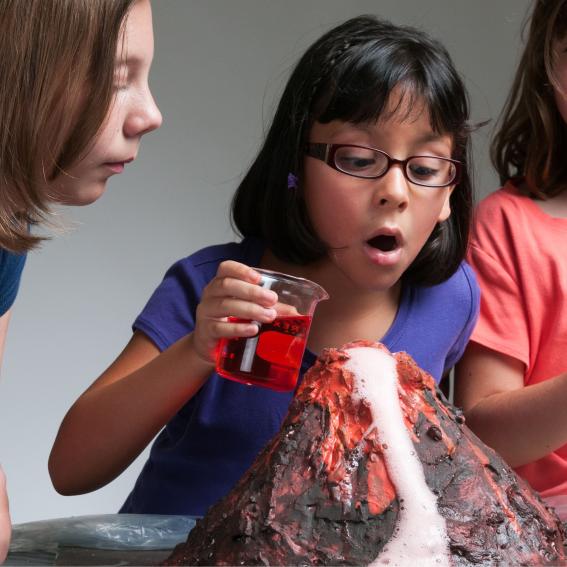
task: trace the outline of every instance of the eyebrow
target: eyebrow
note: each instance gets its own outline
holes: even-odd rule
[[[368,124],[364,123],[359,123],[348,122],[344,123],[347,124],[349,128],[361,131],[368,134],[372,133],[372,129]]]
[[[143,65],[143,61],[140,57],[136,56],[127,56],[124,58],[115,58],[115,67],[125,66],[130,67],[139,67]]]
[[[441,140],[447,135],[445,134],[440,134],[433,132],[427,132],[421,136],[415,141],[418,143],[423,143],[436,142]]]
[[[418,137],[417,143],[425,143],[438,141],[442,139],[446,134],[441,134],[434,131],[429,131]],[[361,131],[365,133],[372,133],[372,128],[368,125],[364,123],[348,123],[349,127]]]

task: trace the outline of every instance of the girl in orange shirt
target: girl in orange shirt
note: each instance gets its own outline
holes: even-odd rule
[[[527,43],[492,146],[492,158],[504,186],[484,200],[478,208],[468,258],[477,274],[482,293],[480,318],[462,361],[457,367],[455,401],[463,407],[469,426],[488,444],[500,453],[567,520],[567,158],[567,0],[537,0],[534,4]]]

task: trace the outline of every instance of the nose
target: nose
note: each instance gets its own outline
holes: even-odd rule
[[[397,209],[401,211],[407,209],[409,198],[409,191],[408,182],[403,172],[401,164],[393,164],[384,176],[376,180],[376,185],[374,198],[376,205],[382,208],[386,208]]]
[[[124,124],[124,132],[126,137],[140,137],[160,127],[162,123],[162,115],[155,101],[151,92],[148,87],[143,96],[131,111],[128,116]]]

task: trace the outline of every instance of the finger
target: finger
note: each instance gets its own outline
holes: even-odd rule
[[[209,327],[210,325],[209,333],[216,340],[224,338],[245,338],[252,337],[258,334],[259,330],[259,324],[252,322],[240,322],[229,320],[225,321],[211,321]]]
[[[261,275],[250,267],[244,264],[231,260],[227,260],[220,263],[217,272],[217,277],[229,277],[246,281],[253,284],[259,284],[261,280]]]
[[[295,306],[290,305],[279,302],[277,302],[274,308],[277,313],[277,316],[282,317],[296,317],[301,315]]]
[[[213,298],[201,303],[198,309],[198,314],[199,318],[212,319],[222,319],[230,317],[249,321],[253,320],[261,322],[272,322],[277,315],[276,309],[270,308],[266,308],[258,304],[230,297]]]
[[[203,295],[203,299],[227,297],[232,297],[251,302],[256,303],[265,307],[271,307],[276,303],[278,296],[274,291],[264,289],[258,285],[252,284],[242,280],[229,277],[217,277],[208,286]]]
[[[196,328],[193,334],[193,344],[198,354],[205,360],[212,362],[216,360],[220,339],[228,339],[241,338],[246,339],[258,335],[260,324],[248,321],[220,320],[207,320],[200,325],[198,330]]]

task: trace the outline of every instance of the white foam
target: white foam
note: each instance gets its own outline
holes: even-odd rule
[[[397,524],[392,537],[371,565],[407,566],[413,562],[421,566],[441,567],[450,565],[448,542],[445,520],[438,512],[436,497],[427,486],[422,465],[417,455],[405,423],[399,401],[396,359],[388,353],[371,347],[357,347],[348,350],[350,357],[345,366],[355,375],[356,385],[355,397],[367,400],[371,407],[373,422],[367,433],[377,427],[378,438],[384,449],[385,462],[389,476],[396,490],[400,507]]]

